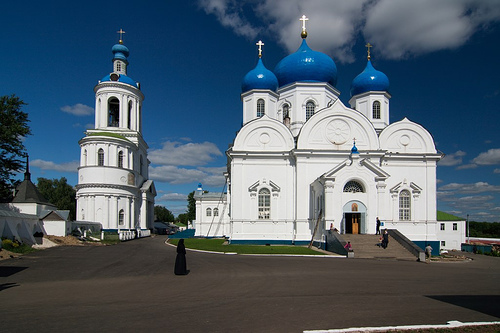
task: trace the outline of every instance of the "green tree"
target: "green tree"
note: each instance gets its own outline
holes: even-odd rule
[[[156,206],[154,207],[154,211],[155,217],[156,215],[155,221],[168,222],[174,222],[175,220],[175,218],[172,212],[166,208],[162,206]]]
[[[188,196],[188,203],[187,207],[188,209],[187,213],[187,217],[189,221],[192,221],[196,219],[196,201],[194,197],[194,191],[192,191]]]
[[[63,177],[59,179],[55,179],[37,178],[37,187],[39,191],[48,201],[54,205],[60,210],[70,210],[69,219],[74,221],[76,210],[76,192],[74,188],[67,183],[67,179]]]
[[[188,213],[182,213],[184,214],[179,214],[176,220],[178,222],[183,224],[187,226],[188,224],[189,219],[188,218]]]
[[[20,99],[14,95],[10,96],[1,96],[0,99],[0,201],[9,201],[12,197],[12,191],[14,187],[14,175],[18,172],[22,171],[24,167],[24,162],[21,158],[26,156],[25,147],[23,143],[23,138],[31,134],[31,130],[28,124],[28,114],[21,110],[25,103]]]

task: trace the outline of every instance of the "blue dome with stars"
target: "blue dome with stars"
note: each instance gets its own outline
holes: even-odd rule
[[[377,70],[373,67],[370,60],[368,60],[366,67],[363,72],[358,75],[352,82],[351,87],[351,97],[365,92],[372,91],[388,91],[389,87],[389,79],[384,73]]]
[[[278,81],[274,73],[267,69],[264,65],[260,57],[255,68],[248,72],[245,76],[242,83],[242,93],[254,89],[266,89],[276,91],[278,87]]]
[[[305,38],[303,38],[302,43],[298,50],[296,52],[289,55],[280,61],[275,68],[274,71],[279,82],[279,87],[295,82],[327,82],[334,86],[337,84],[337,68],[334,62],[330,57],[323,53],[310,49],[306,42]]]

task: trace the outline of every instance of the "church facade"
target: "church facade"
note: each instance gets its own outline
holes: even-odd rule
[[[148,178],[148,162],[147,152],[148,146],[142,135],[142,104],[144,96],[140,89],[140,84],[127,75],[129,49],[121,41],[112,48],[113,56],[113,71],[100,80],[94,89],[96,98],[95,105],[95,128],[86,131],[85,136],[79,142],[81,148],[80,165],[78,169],[77,202],[77,221],[101,222],[103,230],[118,231],[122,239],[147,236],[153,227],[155,187],[153,181]]]
[[[281,60],[272,72],[262,62],[260,41],[258,64],[245,77],[242,84],[243,124],[228,151],[227,193],[204,193],[200,185],[195,195],[197,211],[195,226],[197,236],[226,236],[234,243],[281,244],[305,244],[313,240],[319,243],[324,242],[324,232],[330,228],[343,233],[375,234],[377,217],[383,222],[381,228],[396,229],[417,243],[447,239],[448,245],[441,241],[441,248],[459,248],[465,236],[460,228],[448,227],[446,234],[437,220],[436,167],[443,155],[437,151],[432,136],[424,127],[405,118],[391,124],[389,120],[390,104],[389,81],[386,75],[373,67],[368,43],[368,59],[365,70],[352,81],[349,106],[344,105],[339,98],[340,92],[336,89],[337,69],[333,60],[325,54],[310,49],[306,41],[307,33],[304,23],[301,34],[302,43],[298,50]],[[214,217],[214,208],[219,215]]]

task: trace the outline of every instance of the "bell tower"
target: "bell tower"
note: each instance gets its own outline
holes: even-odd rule
[[[95,128],[85,131],[86,136],[79,141],[81,153],[77,191],[77,220],[99,222],[104,230],[118,231],[124,239],[148,234],[153,225],[154,213],[154,198],[156,194],[153,182],[148,179],[148,165],[147,152],[148,146],[142,136],[142,104],[144,96],[140,89],[140,84],[127,75],[129,50],[122,42],[124,31],[120,29],[120,41],[112,47],[113,59],[113,71],[101,79],[95,87]]]

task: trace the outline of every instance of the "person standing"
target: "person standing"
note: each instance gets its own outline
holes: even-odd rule
[[[187,270],[186,257],[186,252],[184,243],[184,239],[180,239],[178,244],[177,247],[177,253],[174,270],[175,275],[187,275],[189,271]]]
[[[376,219],[376,234],[380,234],[380,229],[381,223],[378,217]]]
[[[426,244],[428,245],[425,248],[425,250],[426,258],[430,260],[432,254],[432,250],[433,250],[430,244]]]
[[[385,250],[387,248],[389,241],[389,237],[387,229],[385,229],[384,234],[382,236],[382,246]]]

